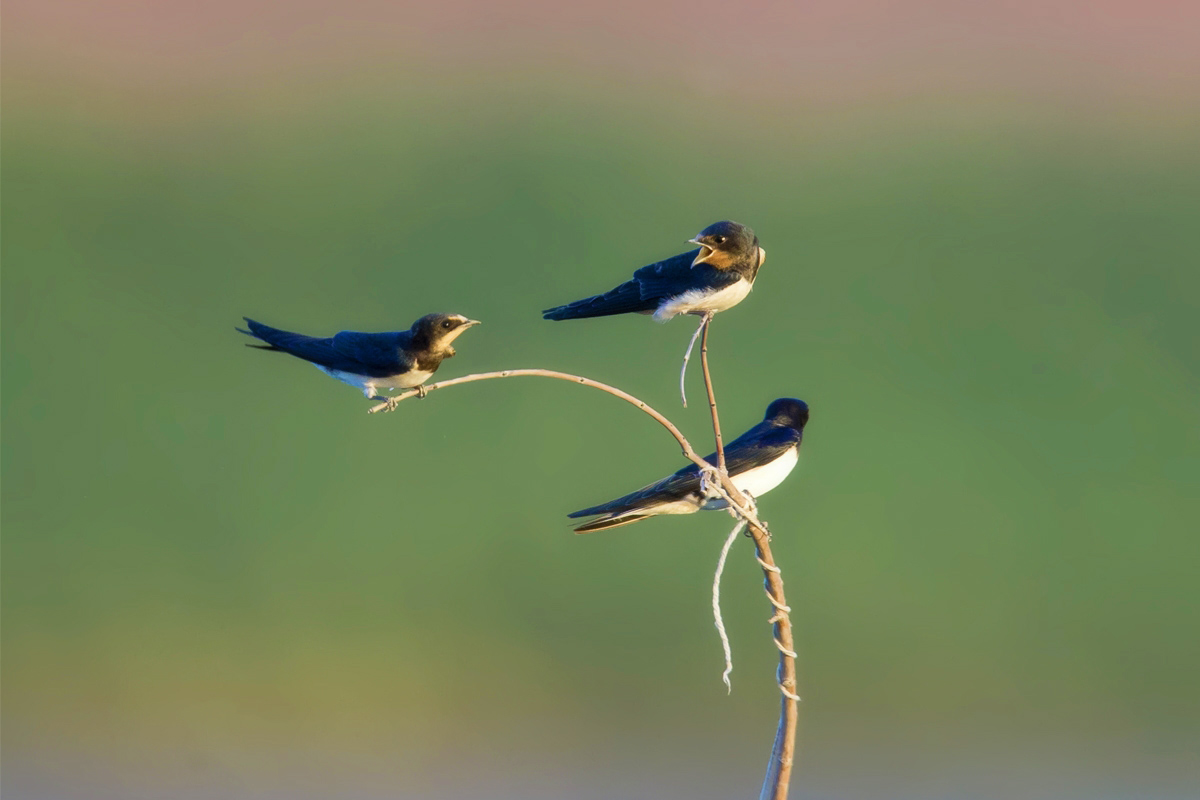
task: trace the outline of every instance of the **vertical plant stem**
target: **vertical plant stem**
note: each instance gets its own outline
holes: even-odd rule
[[[793,630],[788,613],[781,574],[773,559],[767,532],[757,525],[749,525],[755,544],[757,557],[764,573],[766,591],[776,612],[771,619],[776,646],[780,651],[777,679],[782,694],[780,717],[771,756],[760,794],[760,800],[786,800],[794,761],[794,752],[798,721],[797,679]]]
[[[798,704],[794,638],[780,570],[775,563],[770,546],[770,534],[758,521],[756,512],[743,513],[750,505],[747,498],[734,486],[727,472],[718,413],[707,356],[708,329],[713,315],[709,314],[705,319],[701,341],[701,363],[709,403],[718,461],[718,471],[722,488],[737,507],[738,513],[748,524],[748,529],[755,543],[757,559],[763,570],[765,589],[774,611],[771,619],[774,643],[780,652],[777,680],[782,695],[780,717],[769,763],[760,794],[760,800],[786,800],[794,761],[795,740],[798,723]]]
[[[708,349],[707,345],[709,329],[714,313],[707,312],[702,323],[701,354],[701,362],[712,421],[714,434],[718,469],[722,475],[727,475],[724,447],[719,421],[719,416],[708,361]]]

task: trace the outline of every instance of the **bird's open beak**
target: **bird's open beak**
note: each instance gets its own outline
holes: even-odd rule
[[[694,239],[688,242],[695,245],[700,248],[700,252],[694,260],[691,266],[695,266],[706,261],[711,258],[715,251],[710,247]]]

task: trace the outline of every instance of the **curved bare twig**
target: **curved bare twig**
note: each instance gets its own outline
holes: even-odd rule
[[[390,398],[388,402],[380,403],[368,409],[368,413],[392,411],[398,403],[415,396],[423,396],[429,392],[457,385],[479,381],[513,377],[543,377],[561,380],[598,389],[625,401],[651,416],[672,435],[680,446],[684,455],[703,469],[711,469],[712,465],[702,459],[675,425],[659,412],[643,401],[613,386],[581,376],[545,369],[527,368],[470,374],[407,390]]]

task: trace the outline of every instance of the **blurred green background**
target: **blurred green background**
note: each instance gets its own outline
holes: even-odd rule
[[[755,793],[773,736],[778,702],[760,576],[746,541],[734,548],[722,595],[735,653],[734,694],[725,696],[707,592],[727,516],[659,519],[597,536],[573,537],[564,514],[646,484],[682,465],[675,444],[648,419],[606,395],[551,381],[523,379],[462,386],[372,417],[362,397],[298,361],[245,349],[234,327],[244,315],[307,333],[399,329],[435,309],[481,318],[438,377],[510,367],[554,367],[618,384],[666,413],[703,447],[709,441],[703,403],[681,410],[674,386],[692,322],[620,318],[550,324],[537,310],[606,289],[722,217],[752,224],[770,254],[753,295],[715,322],[711,356],[726,432],[744,431],[776,396],[801,396],[813,407],[800,469],[762,502],[788,586],[801,654],[802,730],[793,795],[804,798],[1185,798],[1195,789],[1200,722],[1196,541],[1200,442],[1200,155],[1195,107],[1137,95],[1076,103],[1028,92],[966,91],[819,101],[787,83],[631,78],[594,65],[523,64],[381,69],[201,82],[57,72],[31,57],[6,74],[3,182],[3,497],[4,793],[13,797],[742,797]]]

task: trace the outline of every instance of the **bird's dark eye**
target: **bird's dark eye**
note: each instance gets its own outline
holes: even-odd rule
[[[714,237],[714,242],[719,245],[725,243],[726,237],[718,235],[719,236]]]
[[[442,327],[446,329],[450,329],[453,325],[452,321],[450,320],[446,320],[442,322]]]

